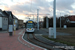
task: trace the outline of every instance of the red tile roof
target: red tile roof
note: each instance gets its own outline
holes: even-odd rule
[[[70,21],[75,21],[75,15],[72,15],[68,17]]]

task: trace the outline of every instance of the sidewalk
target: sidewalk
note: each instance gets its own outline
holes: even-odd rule
[[[41,48],[33,47],[34,46],[31,47],[27,45],[27,41],[26,43],[22,38],[22,36],[25,31],[24,29],[21,29],[14,32],[16,33],[12,35],[14,36],[9,36],[9,33],[0,33],[0,50],[43,50]]]

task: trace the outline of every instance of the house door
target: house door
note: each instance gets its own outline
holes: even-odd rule
[[[8,25],[3,25],[2,30],[8,30]]]

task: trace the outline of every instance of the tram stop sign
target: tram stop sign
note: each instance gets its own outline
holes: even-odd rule
[[[8,28],[9,32],[9,36],[12,36],[13,30],[13,17],[11,12],[8,19],[9,29]]]
[[[9,20],[8,21],[9,25],[13,25],[13,15],[12,17],[10,13]]]

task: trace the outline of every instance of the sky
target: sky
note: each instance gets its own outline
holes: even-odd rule
[[[33,20],[33,15],[30,16],[25,14],[37,14],[37,9],[39,9],[39,14],[43,14],[44,15],[39,15],[40,20],[43,20],[43,17],[47,15],[45,14],[50,14],[46,16],[50,17],[53,16],[53,1],[55,0],[0,0],[0,9],[8,11],[12,11],[13,14],[19,19],[21,19],[25,21],[29,19],[30,18],[32,18]],[[75,15],[75,0],[56,0],[56,14],[57,18],[58,16],[71,15]],[[37,15],[34,15],[34,18],[36,20]]]

